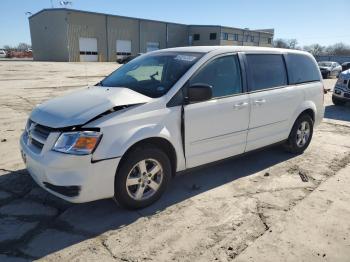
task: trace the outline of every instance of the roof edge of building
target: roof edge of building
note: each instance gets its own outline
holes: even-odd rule
[[[134,19],[143,21],[156,22],[160,23],[173,24],[178,25],[187,26],[187,24],[178,23],[174,22],[164,21],[149,19],[143,18],[139,18],[127,16],[118,15],[112,14],[104,13],[89,11],[75,9],[65,8],[45,8],[30,16],[28,19],[30,19],[40,14],[41,13],[49,11],[59,11],[74,12],[91,14],[98,15],[114,17],[129,19]]]
[[[36,16],[44,12],[51,11],[58,11],[75,12],[91,14],[115,17],[129,19],[137,19],[135,20],[154,22],[170,24],[185,26],[190,27],[190,26],[205,27],[215,27],[226,28],[242,30],[253,32],[257,32],[269,34],[274,35],[274,29],[265,29],[261,30],[261,29],[256,30],[252,29],[239,28],[235,27],[218,25],[205,25],[189,24],[185,24],[173,22],[164,21],[141,18],[138,18],[126,16],[110,14],[97,12],[87,11],[75,9],[65,8],[45,8],[30,16],[28,19],[31,19]]]

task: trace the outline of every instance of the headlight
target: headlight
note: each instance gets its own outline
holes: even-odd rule
[[[343,84],[343,80],[340,75],[336,83],[336,85],[342,86]]]
[[[70,132],[62,133],[56,142],[53,148],[54,151],[71,154],[80,155],[87,155],[92,153],[97,146],[100,140],[102,135],[100,132],[92,131],[78,131],[76,132]]]

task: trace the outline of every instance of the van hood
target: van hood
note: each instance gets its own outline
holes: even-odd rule
[[[37,106],[32,112],[30,118],[33,121],[39,124],[53,128],[60,128],[84,125],[85,123],[102,114],[117,107],[140,104],[149,102],[152,98],[143,95],[127,88],[119,88],[94,86],[60,97],[52,99]]]

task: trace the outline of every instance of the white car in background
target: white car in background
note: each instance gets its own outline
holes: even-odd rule
[[[4,50],[0,50],[0,58],[6,58],[6,51]]]
[[[327,61],[320,61],[322,62],[318,62],[319,68],[323,77],[323,78],[327,79],[331,77],[338,77],[339,75],[342,71],[342,67],[339,63],[335,62]]]
[[[321,122],[324,112],[323,101],[324,97],[321,76],[314,58],[305,52],[271,48],[243,47],[212,47],[190,47],[166,49],[145,54],[122,66],[95,86],[61,97],[50,100],[36,107],[31,114],[20,140],[22,156],[30,174],[39,185],[53,194],[72,202],[84,202],[113,197],[121,205],[128,208],[141,208],[151,204],[161,197],[174,173],[281,142],[289,152],[300,154],[309,146],[313,133],[313,128]]]

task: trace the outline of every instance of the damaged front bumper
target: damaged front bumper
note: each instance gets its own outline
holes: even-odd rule
[[[53,144],[57,138],[58,133],[51,133],[48,137],[43,147],[40,152],[34,150],[24,133],[21,137],[20,141],[21,153],[28,171],[33,178],[42,188],[59,197],[73,203],[82,203],[106,198],[110,198],[114,196],[114,181],[115,175],[120,158],[92,162],[92,155],[71,155],[53,151],[51,149]]]

